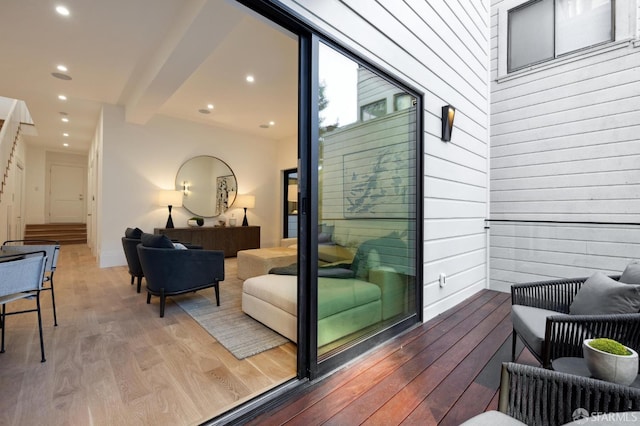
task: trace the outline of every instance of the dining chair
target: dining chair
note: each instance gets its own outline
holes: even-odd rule
[[[45,269],[47,261],[47,251],[40,250],[38,251],[0,255],[0,303],[2,307],[0,314],[0,320],[2,327],[0,349],[0,353],[5,353],[5,336],[7,325],[7,316],[32,312],[37,312],[41,353],[41,362],[46,362],[44,348],[40,302],[40,292],[43,286]],[[34,297],[36,301],[36,308],[7,312],[5,307],[8,303],[23,299],[30,299]]]
[[[54,274],[56,270],[60,247],[60,242],[52,240],[24,239],[22,240],[9,240],[4,242],[0,249],[0,254],[7,253],[18,253],[38,251],[45,251],[47,259],[43,281],[44,285],[42,290],[51,291],[54,322],[54,326],[58,326],[54,288]]]

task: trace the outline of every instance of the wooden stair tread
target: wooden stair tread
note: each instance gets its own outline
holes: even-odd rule
[[[57,240],[61,244],[83,244],[87,242],[87,237],[86,224],[80,223],[62,223],[58,224],[28,224],[25,228],[25,239],[40,239]]]

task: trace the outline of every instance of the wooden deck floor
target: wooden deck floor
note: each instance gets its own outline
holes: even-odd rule
[[[456,425],[483,411],[496,408],[501,362],[510,360],[511,344],[510,295],[487,290],[477,294],[463,303],[402,336],[367,354],[360,359],[323,380],[311,385],[301,394],[251,421],[252,425],[361,425]],[[526,351],[522,351],[517,362],[537,365],[536,360]]]

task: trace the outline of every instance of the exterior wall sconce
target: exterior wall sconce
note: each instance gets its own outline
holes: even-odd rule
[[[441,140],[447,142],[451,140],[451,135],[453,128],[455,112],[455,108],[450,105],[446,105],[442,107],[442,129]]]

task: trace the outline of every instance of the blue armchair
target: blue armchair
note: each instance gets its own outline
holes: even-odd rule
[[[216,250],[202,250],[176,249],[171,241],[164,235],[143,234],[137,249],[140,262],[146,280],[147,294],[147,303],[150,303],[151,295],[160,297],[160,317],[163,317],[166,297],[200,290],[213,287],[215,292],[217,305],[220,306],[219,295],[219,282],[224,280],[224,252]]]

